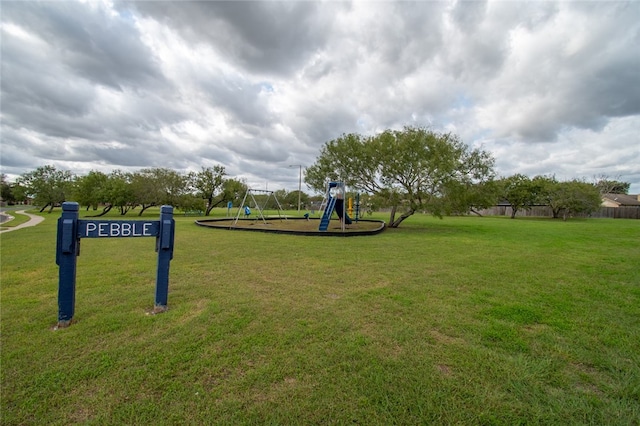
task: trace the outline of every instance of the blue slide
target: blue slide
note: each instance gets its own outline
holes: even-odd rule
[[[335,197],[331,197],[328,202],[323,215],[320,222],[319,231],[327,231],[328,227],[332,214],[334,210],[340,219],[342,219],[344,212],[344,200]],[[352,222],[348,215],[344,215],[345,220],[345,224],[351,224]]]
[[[345,224],[352,224],[352,221],[346,212],[344,212],[344,200],[342,199],[337,199],[335,205],[335,210],[339,218],[342,220],[344,214]]]
[[[326,207],[325,208],[320,224],[319,229],[319,231],[326,231],[328,228],[329,222],[336,203],[336,198],[334,197],[330,197]]]
[[[340,197],[344,196],[344,184],[337,182],[330,182],[327,193],[328,201],[320,222],[319,231],[327,231],[329,223],[334,210],[335,210],[340,220],[344,217],[345,221],[345,224],[351,224],[352,222],[348,215],[345,214],[344,209],[344,199]]]

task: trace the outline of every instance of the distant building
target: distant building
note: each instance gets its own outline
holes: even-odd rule
[[[636,195],[619,194],[607,193],[602,196],[602,206],[605,207],[640,207],[640,194]]]

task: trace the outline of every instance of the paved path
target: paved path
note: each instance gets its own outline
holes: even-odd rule
[[[0,231],[0,233],[10,232],[26,227],[34,226],[38,224],[44,220],[44,218],[40,216],[34,215],[27,213],[23,210],[14,212],[16,213],[26,215],[31,219],[29,221],[21,224],[14,227],[9,227]],[[6,224],[10,220],[3,221],[1,222]],[[3,216],[9,216],[5,213],[3,213]],[[11,219],[13,219],[10,215]]]

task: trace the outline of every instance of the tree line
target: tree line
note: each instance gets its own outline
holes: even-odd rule
[[[74,200],[87,209],[101,210],[96,216],[103,215],[115,208],[123,215],[137,208],[139,215],[152,206],[169,205],[186,210],[203,210],[208,214],[215,206],[234,199],[237,192],[242,192],[247,187],[242,181],[227,178],[224,167],[216,166],[185,174],[164,168],[148,168],[133,172],[115,170],[108,174],[98,171],[90,171],[87,175],[78,176],[67,170],[60,170],[48,164],[20,176],[13,185],[5,184],[3,175],[3,200],[11,202],[29,200],[34,204],[41,207],[41,212],[47,209],[51,210],[65,201]]]
[[[41,207],[40,211],[51,211],[65,201],[73,200],[88,210],[100,211],[94,216],[101,216],[115,208],[122,216],[136,209],[139,215],[152,206],[170,205],[184,211],[199,211],[208,216],[213,208],[226,205],[230,201],[234,206],[241,202],[249,186],[242,180],[228,177],[225,168],[219,165],[203,168],[198,172],[181,173],[167,168],[145,168],[135,172],[125,172],[121,170],[115,170],[108,174],[98,171],[90,171],[87,175],[79,176],[67,170],[60,170],[50,164],[19,176],[15,183],[7,182],[6,176],[2,174],[2,199],[10,204],[28,201],[33,204]],[[287,192],[283,189],[275,192],[275,197],[283,208],[291,208],[297,205],[298,191]],[[256,200],[261,206],[271,209],[277,208],[276,200],[263,195],[255,195]],[[300,199],[303,203],[307,203],[310,197],[302,192]]]
[[[388,130],[373,136],[346,134],[324,144],[315,163],[305,170],[305,183],[319,194],[325,193],[328,180],[342,180],[350,189],[361,193],[361,203],[367,212],[384,208],[390,209],[389,227],[396,227],[416,212],[427,212],[436,216],[475,213],[504,201],[512,207],[512,219],[517,212],[538,205],[550,205],[554,217],[567,218],[573,214],[592,212],[600,207],[603,193],[628,193],[630,184],[602,177],[591,183],[581,180],[558,181],[554,176],[538,176],[531,178],[521,174],[497,178],[494,168],[495,159],[487,151],[471,149],[452,133],[441,133],[419,127],[406,127],[401,130]],[[2,199],[9,202],[29,199],[42,210],[51,209],[68,200],[74,200],[87,209],[101,210],[97,216],[116,208],[122,216],[137,208],[139,216],[149,207],[167,204],[186,211],[196,210],[208,215],[214,207],[240,203],[248,188],[244,181],[228,177],[223,166],[203,168],[198,172],[181,173],[165,168],[145,168],[133,173],[115,170],[108,174],[93,170],[83,177],[48,165],[22,175],[11,185],[2,175]],[[285,209],[297,206],[298,191],[275,190],[276,198]],[[313,198],[301,191],[300,198],[304,207]],[[271,199],[272,205],[265,208],[276,208],[275,200]]]

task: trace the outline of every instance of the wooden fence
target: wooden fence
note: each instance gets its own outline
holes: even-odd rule
[[[588,215],[582,214],[572,214],[571,217],[611,218],[620,219],[640,219],[640,207],[630,206],[625,207],[602,207]],[[551,208],[547,206],[535,206],[526,210],[520,210],[516,213],[516,217],[553,217]],[[510,206],[495,206],[488,209],[480,210],[479,213],[484,216],[511,216],[512,210]]]

